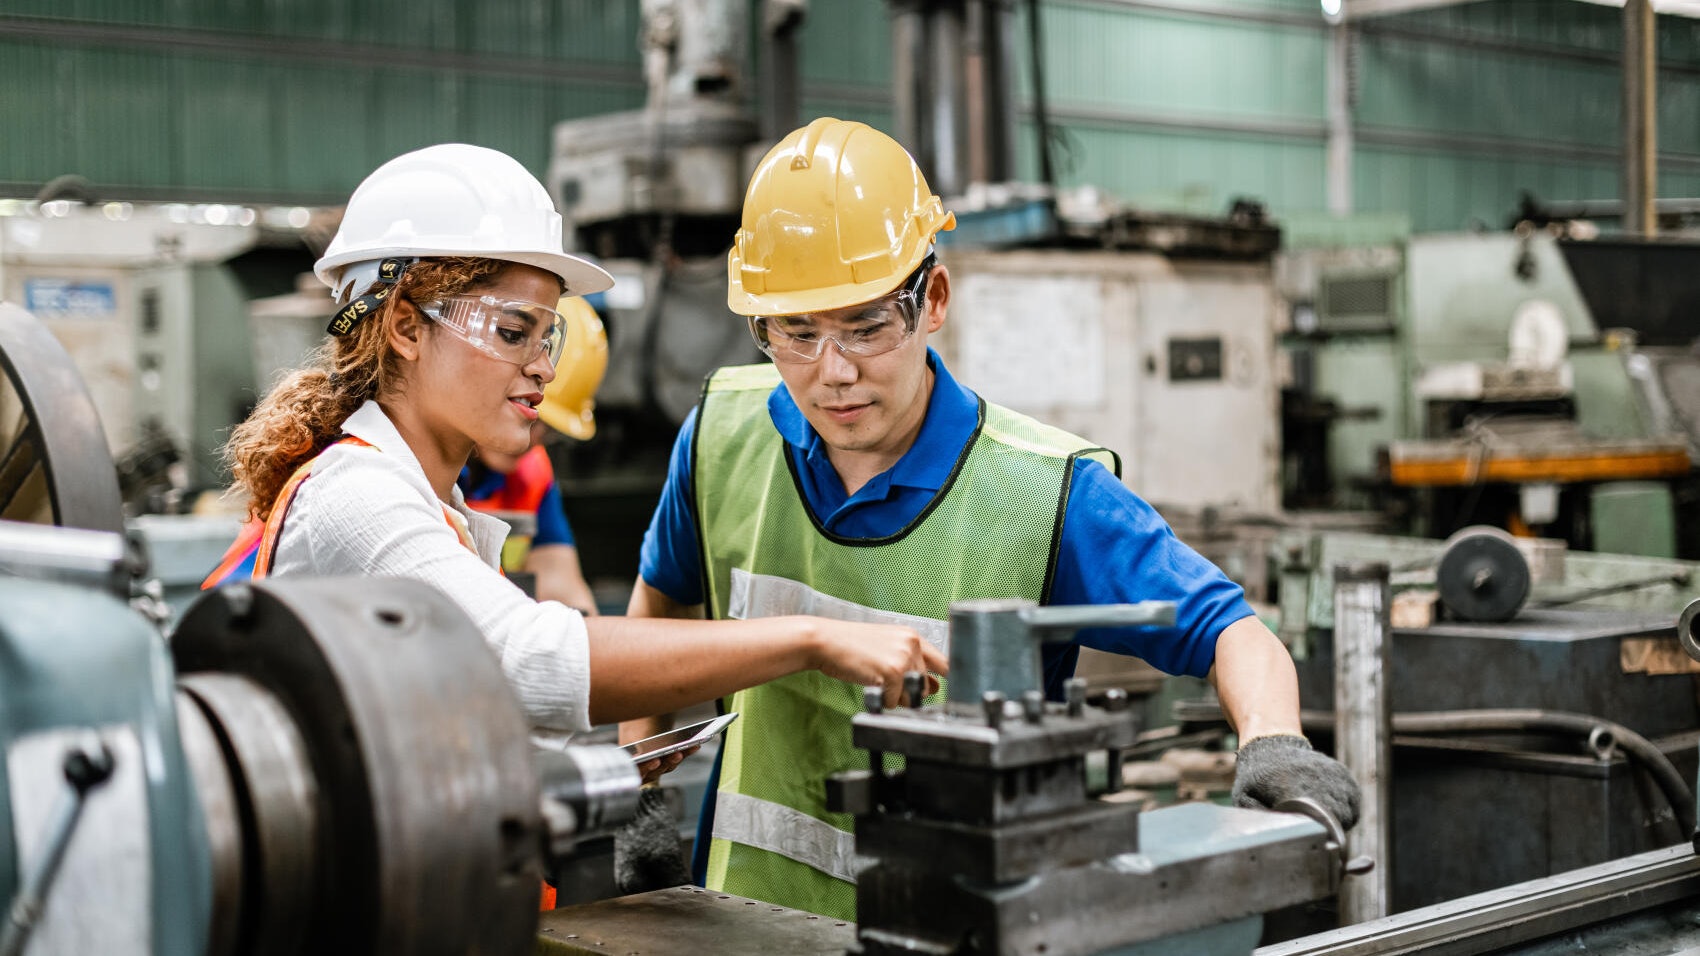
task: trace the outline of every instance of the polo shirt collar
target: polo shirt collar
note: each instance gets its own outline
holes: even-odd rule
[[[979,421],[979,399],[974,393],[956,381],[933,348],[927,349],[927,362],[935,377],[925,418],[915,442],[893,467],[869,483],[870,487],[895,485],[932,491],[942,488],[952,472],[963,448],[976,431]],[[802,453],[811,465],[830,467],[825,444],[795,403],[788,389],[782,382],[770,393],[768,404],[771,419],[783,439]]]

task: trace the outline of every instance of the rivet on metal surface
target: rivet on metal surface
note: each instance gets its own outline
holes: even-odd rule
[[[982,703],[987,725],[994,729],[999,728],[1003,720],[1006,697],[1002,692],[990,690],[983,693],[982,698]]]
[[[863,699],[865,711],[871,714],[880,714],[883,710],[883,688],[877,685],[864,686]]]
[[[1036,689],[1029,689],[1022,693],[1022,707],[1024,719],[1030,723],[1037,724],[1041,722],[1044,710],[1044,697],[1042,692]]]
[[[1073,677],[1065,681],[1065,698],[1067,706],[1067,714],[1071,717],[1079,717],[1083,716],[1087,687],[1085,678]]]

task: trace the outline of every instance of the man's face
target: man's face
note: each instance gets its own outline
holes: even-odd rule
[[[927,336],[943,326],[949,294],[948,274],[942,266],[934,266],[926,281],[923,302],[919,302],[914,332],[893,349],[872,355],[855,354],[854,349],[890,318],[892,301],[899,293],[848,308],[799,316],[762,319],[775,334],[805,342],[804,352],[818,340],[822,341],[818,357],[809,362],[787,354],[783,348],[774,348],[775,365],[796,404],[827,445],[835,451],[878,456],[886,468],[911,447],[926,413],[931,381],[926,365]]]

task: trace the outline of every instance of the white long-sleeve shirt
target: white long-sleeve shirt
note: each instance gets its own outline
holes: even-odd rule
[[[363,575],[401,577],[421,581],[445,593],[471,617],[494,651],[536,734],[547,739],[589,729],[589,652],[585,625],[581,613],[553,601],[534,601],[498,572],[501,549],[510,527],[501,520],[468,508],[458,487],[452,491],[451,514],[462,520],[478,552],[467,549],[445,518],[444,506],[430,486],[415,455],[378,404],[369,400],[345,421],[343,431],[374,446],[334,445],[322,455],[290,506],[274,556],[272,575]]]

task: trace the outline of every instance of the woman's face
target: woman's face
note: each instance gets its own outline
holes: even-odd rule
[[[428,405],[427,414],[435,426],[499,454],[520,455],[529,449],[532,425],[537,419],[536,405],[542,402],[544,386],[555,376],[547,354],[540,354],[523,367],[485,352],[436,322],[426,321],[419,361],[410,380],[411,399]],[[560,284],[553,274],[530,265],[512,264],[489,281],[465,290],[467,294],[526,301],[553,308],[560,297]]]

